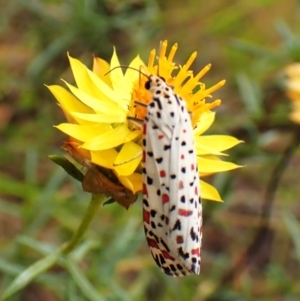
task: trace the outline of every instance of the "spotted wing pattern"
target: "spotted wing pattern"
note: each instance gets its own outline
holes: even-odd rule
[[[202,223],[202,211],[196,155],[193,139],[193,131],[189,115],[184,101],[167,85],[163,79],[152,74],[146,84],[152,96],[152,100],[147,107],[147,113],[143,127],[143,211],[145,235],[153,257],[158,266],[169,276],[181,276],[200,273],[200,253],[202,233],[201,227]]]

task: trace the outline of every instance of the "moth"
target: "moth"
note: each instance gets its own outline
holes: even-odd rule
[[[145,87],[152,96],[151,102],[147,105],[147,112],[143,125],[143,156],[142,160],[143,174],[143,215],[145,236],[152,255],[156,263],[165,274],[172,276],[183,276],[200,273],[200,255],[202,232],[202,210],[196,152],[193,139],[193,129],[188,111],[184,100],[174,93],[173,89],[167,85],[163,78],[155,75],[149,75]]]

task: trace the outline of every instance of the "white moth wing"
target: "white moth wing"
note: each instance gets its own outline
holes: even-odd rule
[[[157,263],[168,275],[181,276],[193,273],[199,274],[200,269],[201,219],[201,206],[199,202],[199,179],[197,169],[195,149],[193,143],[192,128],[189,115],[182,100],[170,91],[167,98],[162,96],[153,98],[153,102],[149,103],[146,124],[145,142],[146,170],[144,177],[144,182],[147,187],[147,201],[150,212],[151,226],[147,231],[146,236],[152,234],[158,246],[151,247],[148,240],[152,255]],[[171,258],[164,258],[169,254]]]

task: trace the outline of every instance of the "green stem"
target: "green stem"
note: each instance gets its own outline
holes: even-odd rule
[[[82,238],[88,228],[96,213],[99,206],[106,198],[106,196],[102,194],[92,194],[92,198],[83,218],[78,228],[75,232],[70,240],[62,246],[61,251],[61,253],[67,254],[71,252],[76,246]]]
[[[78,228],[73,235],[69,242],[62,245],[62,247],[53,253],[39,260],[26,269],[16,277],[12,283],[6,288],[4,292],[1,300],[5,300],[14,294],[19,291],[27,285],[34,279],[57,263],[61,254],[67,254],[71,252],[77,245],[82,238],[88,228],[96,213],[99,206],[106,198],[106,196],[102,194],[93,194],[89,205],[80,224]]]

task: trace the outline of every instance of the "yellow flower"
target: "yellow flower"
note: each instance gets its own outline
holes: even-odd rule
[[[69,56],[70,63],[77,87],[65,82],[69,91],[60,86],[54,85],[48,87],[59,103],[69,123],[61,123],[57,128],[69,136],[69,144],[73,145],[73,152],[92,163],[113,172],[118,182],[134,193],[140,192],[142,188],[141,159],[142,149],[141,143],[142,137],[141,129],[132,122],[127,120],[129,116],[144,120],[147,107],[135,106],[135,101],[147,104],[152,100],[149,91],[145,89],[144,84],[147,79],[139,70],[147,74],[157,74],[165,78],[167,84],[174,87],[174,91],[186,101],[194,129],[194,136],[201,182],[201,196],[205,199],[217,201],[221,201],[218,191],[212,186],[201,180],[206,176],[240,167],[233,163],[222,161],[218,156],[225,156],[223,152],[242,142],[233,137],[221,135],[212,135],[204,136],[203,133],[214,123],[215,113],[210,110],[219,105],[222,101],[216,100],[207,104],[206,98],[212,98],[211,94],[225,84],[224,80],[209,88],[199,81],[210,68],[209,64],[196,75],[189,69],[198,54],[194,52],[184,66],[177,66],[173,61],[177,48],[177,44],[173,45],[168,55],[166,54],[167,46],[167,41],[163,41],[158,55],[153,49],[150,53],[147,66],[138,56],[130,62],[129,68],[123,72],[119,62],[116,52],[113,53],[110,64],[95,56],[92,71],[79,61]]]
[[[294,63],[287,66],[284,71],[286,78],[285,77],[286,91],[287,97],[289,97],[292,101],[292,112],[290,115],[290,119],[295,122],[300,124],[300,63]]]

